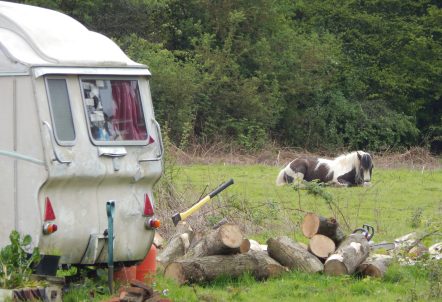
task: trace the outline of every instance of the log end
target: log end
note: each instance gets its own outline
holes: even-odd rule
[[[233,224],[225,224],[220,227],[220,238],[223,243],[226,247],[232,248],[236,248],[240,247],[240,246],[243,241],[244,236],[238,226]]]
[[[317,215],[313,213],[307,213],[304,217],[301,228],[303,233],[305,237],[310,238],[317,233],[318,229],[319,229],[320,221],[319,217]]]
[[[324,267],[324,272],[326,275],[335,276],[343,275],[348,274],[347,268],[343,262],[337,259],[328,259],[325,264]]]
[[[331,239],[326,236],[318,234],[317,234],[313,236],[312,237],[309,242],[308,249],[315,255],[320,258],[324,259],[330,256],[335,251],[336,247],[336,246],[332,239]]]
[[[179,263],[174,262],[166,266],[164,273],[164,277],[170,279],[174,280],[180,285],[184,285],[187,281],[184,270],[181,264]]]

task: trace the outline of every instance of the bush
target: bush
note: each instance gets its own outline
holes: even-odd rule
[[[26,235],[22,238],[17,231],[13,230],[9,237],[11,243],[0,250],[0,287],[9,289],[21,287],[25,286],[27,282],[29,282],[32,271],[32,266],[40,261],[40,255],[38,247],[33,248],[30,254],[27,252],[30,248],[32,240],[30,235]]]

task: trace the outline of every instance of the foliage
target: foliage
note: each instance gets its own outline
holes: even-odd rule
[[[32,266],[36,264],[40,261],[40,256],[38,247],[34,247],[31,252],[30,247],[32,239],[30,235],[21,236],[17,231],[13,230],[9,237],[11,243],[0,250],[0,286],[7,289],[24,287],[29,282],[32,271]]]
[[[184,148],[193,143],[213,143],[221,140],[235,143],[245,150],[259,149],[271,139],[283,144],[313,150],[344,148],[377,151],[404,148],[420,144],[430,146],[434,152],[442,151],[442,99],[442,10],[440,0],[343,1],[323,0],[302,1],[238,0],[213,1],[201,0],[126,0],[122,1],[22,0],[23,2],[63,11],[83,23],[89,28],[114,38],[133,59],[149,66],[152,71],[152,93],[159,121],[170,126],[172,143]]]

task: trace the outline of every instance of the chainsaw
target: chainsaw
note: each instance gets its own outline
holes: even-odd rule
[[[375,231],[374,233],[374,228],[370,225],[365,224],[360,228],[355,229],[352,233],[361,233],[369,242],[371,251],[372,250],[376,250],[380,249],[391,250],[395,248],[395,243],[387,243],[389,242],[383,243],[378,243],[376,244],[369,241],[373,238]]]

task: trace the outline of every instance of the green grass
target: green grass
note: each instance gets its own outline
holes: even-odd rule
[[[438,234],[426,239],[427,246],[441,240],[440,232],[442,212],[442,171],[391,170],[375,169],[371,187],[334,188],[325,186],[324,191],[332,195],[335,206],[331,208],[322,198],[312,196],[305,190],[296,191],[290,186],[276,187],[274,183],[279,168],[259,165],[244,166],[226,165],[191,165],[175,167],[173,173],[168,176],[174,183],[183,201],[179,210],[186,209],[202,195],[204,190],[206,194],[223,182],[231,178],[235,179],[235,184],[219,195],[195,215],[203,215],[207,220],[215,222],[222,218],[223,214],[235,218],[241,223],[258,226],[255,233],[247,234],[249,238],[257,239],[263,243],[271,236],[287,235],[299,241],[307,242],[300,232],[299,226],[304,213],[298,210],[312,211],[326,217],[335,216],[347,231],[366,224],[374,225],[376,232],[373,241],[391,240],[414,231],[440,230]],[[247,275],[237,280],[230,280],[223,278],[205,285],[178,286],[172,281],[158,277],[157,290],[168,289],[169,297],[174,301],[357,301],[435,301],[442,298],[441,277],[439,272],[437,279],[429,276],[431,269],[422,265],[403,267],[393,263],[383,280],[370,278],[360,279],[352,276],[332,277],[319,274],[308,274],[297,272],[290,272],[281,277],[261,282],[257,282]],[[432,263],[436,271],[440,271],[442,267],[440,263]]]
[[[323,199],[312,196],[305,190],[296,191],[290,186],[278,187],[274,184],[278,169],[273,167],[259,165],[245,166],[221,165],[192,165],[179,167],[171,177],[178,188],[188,200],[187,204],[183,201],[182,210],[191,205],[201,194],[203,190],[207,185],[206,193],[230,178],[235,179],[235,184],[215,198],[205,211],[210,215],[210,209],[219,206],[226,208],[232,207],[246,212],[254,223],[271,226],[267,231],[263,230],[258,234],[251,234],[263,239],[267,236],[278,234],[282,231],[291,231],[293,235],[299,237],[300,233],[296,227],[301,221],[304,213],[297,210],[300,208],[304,211],[312,211],[326,217],[336,216],[341,225],[349,231],[364,224],[369,224],[375,227],[376,233],[373,241],[390,240],[414,231],[427,229],[442,219],[442,170],[432,171],[398,170],[388,170],[378,169],[374,170],[372,187],[331,188],[326,186],[325,191],[331,194],[336,205],[333,212]],[[289,228],[286,223],[290,223],[294,226]]]
[[[374,169],[372,187],[334,188],[325,186],[324,191],[332,195],[335,206],[331,207],[321,198],[312,196],[305,190],[296,191],[290,186],[276,187],[274,183],[279,168],[260,165],[212,165],[169,166],[168,173],[164,178],[172,182],[176,190],[176,194],[181,202],[175,211],[185,210],[199,198],[214,189],[221,183],[233,178],[235,183],[215,198],[189,219],[189,223],[196,228],[201,225],[193,225],[197,218],[212,223],[218,222],[223,216],[227,216],[246,226],[249,231],[246,235],[263,243],[270,237],[284,235],[299,241],[307,242],[300,232],[299,226],[305,211],[312,211],[326,217],[335,216],[347,232],[364,224],[371,224],[376,231],[373,241],[391,240],[414,231],[428,231],[437,229],[439,233],[426,239],[426,245],[441,241],[442,193],[442,171],[388,170]],[[308,274],[297,272],[290,272],[280,277],[260,282],[247,275],[235,280],[221,278],[208,284],[179,286],[175,283],[158,275],[155,289],[160,292],[167,290],[167,297],[175,301],[328,301],[440,301],[442,297],[442,263],[428,262],[410,267],[403,267],[396,264],[391,265],[383,279],[375,279],[371,278],[359,279],[353,276],[333,277],[317,274]],[[70,291],[67,301],[91,301],[90,289],[81,291]],[[170,217],[163,217],[164,227],[173,228]],[[158,199],[160,207],[167,203],[166,196],[159,194]],[[99,295],[94,301],[99,301],[103,296]]]
[[[360,279],[351,276],[333,277],[317,274],[309,274],[297,272],[291,272],[280,277],[260,282],[255,281],[252,277],[245,275],[237,280],[220,279],[205,285],[179,286],[171,281],[159,277],[155,288],[160,291],[167,289],[169,298],[176,302],[181,301],[249,301],[253,302],[262,301],[371,301],[437,301],[437,297],[431,297],[432,288],[439,286],[429,279],[428,272],[423,266],[409,267],[400,267],[396,265],[392,265],[383,280],[370,278]]]

